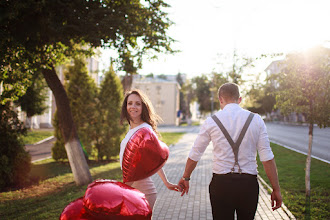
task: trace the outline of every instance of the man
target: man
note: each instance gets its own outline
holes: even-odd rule
[[[222,85],[219,89],[218,95],[222,111],[218,111],[214,116],[208,117],[202,126],[198,135],[190,152],[182,179],[181,178],[178,184],[184,188],[181,197],[184,193],[188,194],[190,176],[211,140],[213,144],[213,162],[212,166],[213,176],[209,186],[210,199],[212,208],[213,219],[234,219],[234,214],[236,210],[237,219],[249,220],[254,218],[257,206],[259,193],[259,186],[257,180],[257,166],[256,157],[258,152],[266,173],[271,183],[273,190],[271,195],[272,207],[273,211],[281,207],[282,201],[276,166],[273,153],[271,149],[265,125],[260,116],[243,109],[239,105],[242,99],[239,92],[239,87],[233,83],[227,83]]]

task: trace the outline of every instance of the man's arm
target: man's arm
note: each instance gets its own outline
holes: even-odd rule
[[[272,160],[261,162],[263,163],[264,169],[270,182],[272,186],[273,191],[271,195],[271,197],[272,207],[273,211],[281,207],[282,203],[282,199],[281,195],[279,182],[278,179],[277,169],[274,157]]]
[[[181,196],[185,195],[184,194],[184,193],[188,194],[189,188],[189,180],[184,180],[184,178],[188,178],[189,179],[198,162],[193,160],[192,160],[188,157],[186,164],[184,173],[182,178],[179,180],[178,185],[184,188],[183,189]]]

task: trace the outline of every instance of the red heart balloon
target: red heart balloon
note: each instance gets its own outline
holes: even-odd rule
[[[135,132],[130,139],[127,144],[123,156],[122,166],[123,176],[123,182],[128,182],[140,180],[151,176],[157,172],[165,163],[168,158],[169,154],[169,150],[165,143],[161,144],[158,139],[156,135],[148,128],[144,127]]]
[[[93,219],[89,215],[85,209],[83,205],[83,197],[79,198],[70,203],[65,207],[60,216],[60,220],[88,220]]]
[[[140,220],[151,219],[152,211],[147,200],[146,199],[144,194],[138,190],[131,187],[121,182],[116,181],[112,180],[97,180],[92,183],[88,185],[83,201],[84,206],[90,215],[95,219],[108,219],[133,220],[137,219]]]

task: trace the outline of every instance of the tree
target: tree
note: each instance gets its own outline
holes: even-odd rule
[[[279,90],[276,94],[276,105],[284,115],[291,112],[295,112],[304,114],[309,125],[309,134],[308,153],[306,161],[306,173],[305,180],[307,201],[310,201],[310,175],[311,157],[313,137],[313,128],[315,123],[321,128],[330,126],[330,48],[316,47],[315,48],[302,52],[293,53],[287,55],[284,64],[285,68],[283,69],[282,73],[278,74]]]
[[[226,78],[228,82],[232,82],[241,85],[244,81],[242,77],[242,75],[246,70],[246,69],[254,66],[254,62],[256,61],[256,58],[246,57],[247,56],[238,55],[236,49],[234,49],[232,57],[224,54],[218,54],[218,58],[219,62],[218,63],[222,69],[221,72],[224,72],[226,76],[224,77]],[[228,63],[232,63],[229,67]]]
[[[187,111],[187,106],[186,101],[184,97],[184,94],[182,88],[184,84],[181,74],[182,73],[178,73],[176,77],[176,80],[179,85],[180,85],[179,100],[179,108],[182,113],[184,116],[185,118],[187,114],[188,109]]]
[[[72,109],[73,120],[77,128],[78,135],[81,142],[83,146],[82,147],[86,150],[87,154],[91,154],[92,150],[93,140],[90,134],[94,128],[91,124],[93,124],[95,111],[97,111],[96,106],[97,88],[95,83],[93,79],[89,76],[86,64],[85,57],[76,57],[74,60],[74,65],[69,65],[64,73],[66,82],[65,87],[70,103],[71,111]]]
[[[169,46],[173,41],[167,34],[167,29],[171,23],[162,9],[169,6],[161,0],[157,1],[150,0],[141,2],[137,0],[99,1],[78,0],[66,1],[57,0],[51,1],[39,1],[29,0],[25,1],[0,1],[0,27],[2,31],[0,41],[0,79],[4,89],[0,99],[2,103],[16,98],[24,94],[27,86],[31,85],[30,81],[34,72],[41,71],[48,85],[55,97],[58,115],[68,157],[76,184],[81,185],[89,183],[92,179],[79,140],[72,116],[68,97],[56,73],[55,67],[78,53],[88,54],[90,50],[82,49],[76,45],[86,45],[92,48],[102,46],[107,46],[117,51],[119,55],[119,61],[123,70],[128,74],[133,74],[137,68],[141,67],[143,55],[150,51],[157,52],[173,52]]]
[[[57,111],[56,111],[53,119],[52,124],[54,128],[54,136],[56,139],[56,140],[51,150],[52,152],[52,158],[57,161],[63,160],[67,158],[68,158],[65,148],[65,143],[62,136],[59,122],[57,114]]]
[[[195,89],[195,93],[197,100],[197,101],[199,104],[199,111],[203,114],[207,113],[211,111],[211,97],[210,84],[209,80],[206,75],[203,74],[203,75],[195,77],[192,80],[193,86]]]
[[[256,83],[252,84],[250,90],[246,93],[247,98],[245,104],[246,108],[251,111],[262,115],[265,114],[270,114],[274,109],[276,102],[274,93],[276,89],[271,81],[268,79],[266,83],[267,84]]]
[[[275,94],[276,89],[274,85],[271,81],[267,81],[267,82],[263,89],[264,93],[264,97],[261,100],[261,104],[264,112],[270,114],[275,108],[276,103],[276,99],[274,94]]]
[[[111,65],[110,68],[105,74],[105,76],[101,84],[101,88],[98,97],[98,101],[96,114],[96,118],[94,126],[95,127],[93,135],[92,135],[95,141],[95,146],[97,150],[98,154],[97,155],[99,160],[108,159],[108,160],[112,157],[118,155],[119,151],[120,142],[123,137],[125,130],[120,124],[120,117],[121,107],[123,99],[123,89],[119,78],[116,74]]]
[[[211,100],[212,101],[211,106],[211,112],[212,114],[214,110],[218,110],[220,109],[220,105],[218,95],[218,91],[220,86],[225,83],[229,81],[228,80],[222,73],[212,72],[211,75],[210,89],[212,94],[211,97],[212,97]]]
[[[195,77],[191,80],[192,86],[193,91],[194,89],[194,93],[193,93],[196,98],[198,103],[199,103],[199,109],[202,114],[208,113],[211,112],[211,114],[214,110],[219,109],[218,92],[219,87],[223,84],[227,82],[227,80],[223,75],[219,73],[213,72],[210,77],[210,78],[203,74],[200,76]]]
[[[161,74],[157,76],[159,77],[157,78],[167,80],[167,76],[163,74]]]
[[[46,106],[45,102],[47,98],[48,88],[46,83],[41,73],[35,73],[32,77],[32,81],[31,79],[32,84],[28,87],[25,94],[19,98],[16,104],[20,106],[23,111],[26,112],[26,116],[30,121],[29,127],[32,128],[31,119],[32,116],[37,115],[41,115],[47,108],[47,104]]]
[[[3,190],[8,187],[19,187],[23,185],[27,180],[31,165],[31,158],[29,154],[24,149],[24,144],[21,139],[21,135],[27,134],[23,124],[22,124],[17,117],[17,113],[11,109],[13,108],[8,101],[5,105],[0,105],[0,177],[0,190]]]
[[[186,109],[186,112],[185,112],[188,118],[190,119],[192,116],[190,109],[190,103],[196,99],[195,94],[195,88],[194,90],[192,82],[188,79],[183,85],[181,89],[181,90],[183,94],[184,104],[187,106],[183,107]],[[181,99],[181,95],[180,98]],[[179,101],[181,102],[181,100]]]

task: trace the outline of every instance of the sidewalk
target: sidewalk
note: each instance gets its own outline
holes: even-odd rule
[[[188,195],[180,196],[180,193],[168,190],[157,174],[152,177],[158,191],[158,197],[154,208],[152,220],[174,220],[178,219],[195,220],[212,220],[212,215],[209,197],[208,186],[211,179],[212,172],[211,168],[212,158],[212,147],[209,146],[192,174],[190,183],[191,187]],[[184,170],[187,157],[191,147],[199,131],[199,127],[186,127],[187,132],[177,144],[170,147],[170,156],[164,168],[164,170],[170,182],[177,183],[181,176]],[[270,196],[267,191],[259,181],[260,189],[259,201],[255,219],[257,220],[272,219],[276,220],[281,219],[295,219],[289,210],[284,205],[279,209],[275,211],[271,210]],[[162,127],[158,130],[162,131]],[[185,128],[179,128],[183,130]]]

